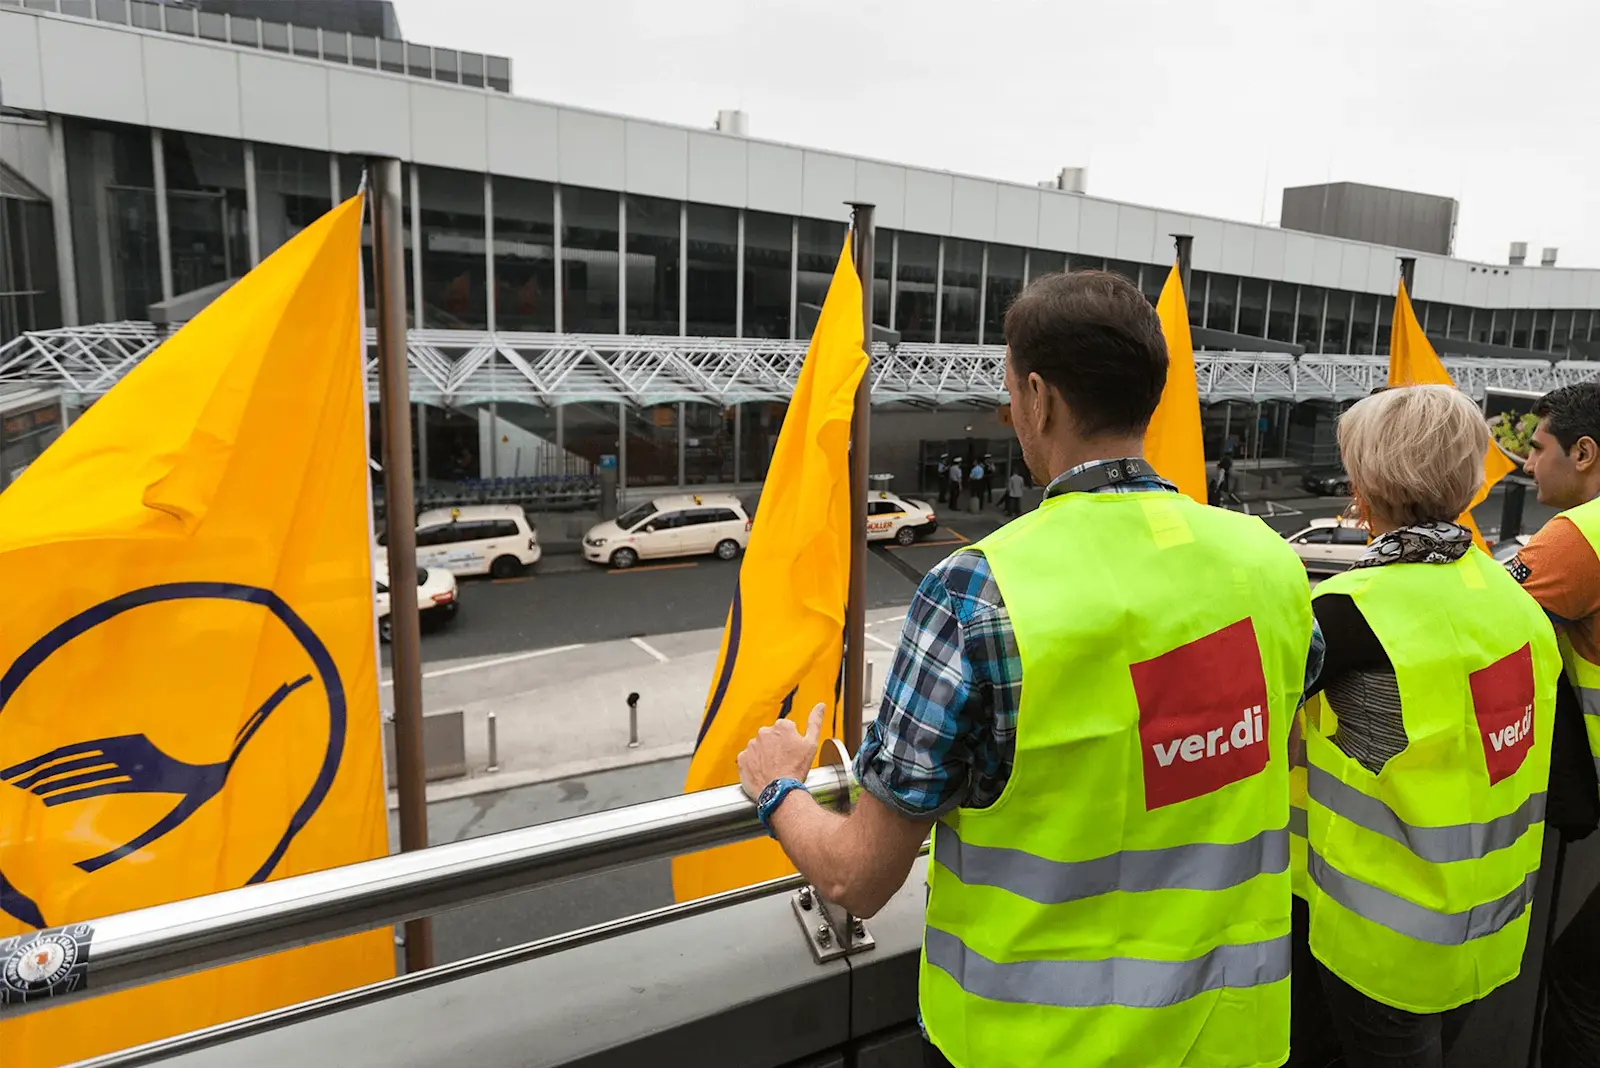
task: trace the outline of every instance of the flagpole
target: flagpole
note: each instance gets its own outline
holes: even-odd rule
[[[870,439],[871,352],[873,335],[874,204],[853,203],[854,266],[862,288],[863,343],[869,361],[856,390],[852,416],[848,474],[852,501],[849,586],[846,617],[846,654],[841,733],[844,747],[852,756],[859,750],[862,736],[862,717],[866,703],[865,682],[865,575],[867,550],[868,474]]]
[[[415,494],[412,469],[411,408],[408,379],[401,162],[395,158],[377,158],[371,161],[374,259],[380,404],[383,433],[386,542],[389,572],[394,724],[400,841],[402,852],[428,848],[428,835],[422,731],[419,618],[415,534]],[[433,955],[431,923],[426,917],[405,923],[406,972],[415,972],[431,967]]]

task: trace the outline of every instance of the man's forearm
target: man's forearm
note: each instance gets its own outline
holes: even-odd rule
[[[893,824],[884,824],[877,811],[885,806],[869,795],[864,795],[860,806],[848,817],[825,808],[803,791],[793,791],[770,818],[782,848],[799,871],[823,896],[862,917],[874,916],[902,885],[928,828],[892,815]]]

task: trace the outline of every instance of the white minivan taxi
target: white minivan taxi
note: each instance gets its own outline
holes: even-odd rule
[[[1368,532],[1354,521],[1346,518],[1332,517],[1312,519],[1308,527],[1286,536],[1287,541],[1301,559],[1308,573],[1328,574],[1347,570],[1363,556],[1369,542]]]
[[[441,567],[427,568],[417,568],[417,599],[419,615],[424,623],[453,619],[459,608],[459,592],[455,578],[449,570]],[[375,596],[380,638],[386,643],[392,638],[391,598],[387,560],[380,555],[374,561]]]
[[[902,546],[908,546],[937,530],[937,518],[933,509],[924,501],[902,498],[891,492],[879,490],[869,494],[867,526],[867,540],[892,540]]]
[[[736,559],[748,543],[751,520],[742,502],[733,494],[690,494],[661,497],[639,504],[612,521],[600,523],[590,529],[582,541],[586,560],[619,568],[633,567],[640,559],[713,554],[724,560]]]
[[[419,516],[416,528],[417,561],[418,567],[445,568],[459,576],[489,575],[497,579],[513,578],[542,558],[536,528],[519,504],[476,505],[426,511]]]

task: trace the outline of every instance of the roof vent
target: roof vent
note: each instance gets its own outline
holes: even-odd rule
[[[714,127],[717,131],[734,136],[748,137],[748,116],[741,110],[719,110]]]
[[[1511,242],[1508,261],[1510,266],[1523,266],[1526,261],[1528,245],[1525,241]]]

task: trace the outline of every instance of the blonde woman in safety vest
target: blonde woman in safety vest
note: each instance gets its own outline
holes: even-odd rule
[[[1339,442],[1344,465],[1374,541],[1353,569],[1318,585],[1313,607],[1327,647],[1324,665],[1304,712],[1305,838],[1297,854],[1296,888],[1306,899],[1315,975],[1296,974],[1296,983],[1319,982],[1348,1068],[1441,1068],[1464,1009],[1519,974],[1541,858],[1556,684],[1561,666],[1554,633],[1543,612],[1456,521],[1480,488],[1489,431],[1472,399],[1448,385],[1390,389],[1359,401],[1339,419]]]
[[[1036,278],[1007,310],[1004,327],[1012,418],[1028,469],[1047,492],[1040,507],[930,570],[911,605],[882,706],[854,762],[864,792],[847,818],[815,804],[800,784],[816,755],[821,705],[803,736],[788,719],[762,730],[739,760],[742,783],[789,857],[821,893],[861,916],[872,917],[904,883],[928,830],[934,830],[920,986],[926,1064],[978,1068],[1178,1068],[1278,1068],[1289,1054],[1290,930],[1288,728],[1316,657],[1308,589],[1298,557],[1260,520],[1191,501],[1142,459],[1145,430],[1162,396],[1168,362],[1159,320],[1138,289],[1113,273],[1083,271]]]

